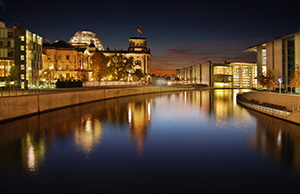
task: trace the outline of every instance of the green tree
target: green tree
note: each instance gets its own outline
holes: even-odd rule
[[[110,57],[110,59],[109,64],[107,68],[107,71],[109,75],[111,80],[128,80],[128,75],[132,69],[133,65],[133,58],[126,58],[125,56],[118,54],[116,54]]]
[[[262,75],[258,77],[258,81],[259,81],[261,85],[265,86],[268,89],[266,90],[274,91],[279,87],[279,83],[277,78],[276,80],[275,71],[273,70],[268,70],[267,74],[266,76]]]
[[[7,81],[14,81],[14,85],[18,85],[20,80],[20,69],[16,66],[11,66],[9,72],[9,74],[7,78]]]
[[[102,78],[107,76],[107,69],[106,71],[108,61],[109,59],[105,57],[102,53],[98,52],[95,52],[91,57],[91,63],[92,73],[92,77],[94,80],[101,81]]]

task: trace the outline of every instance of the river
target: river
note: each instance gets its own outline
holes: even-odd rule
[[[5,123],[0,125],[0,193],[184,193],[300,193],[300,126],[246,109],[237,104],[235,98],[238,90],[206,90],[142,95],[106,100],[63,109]]]

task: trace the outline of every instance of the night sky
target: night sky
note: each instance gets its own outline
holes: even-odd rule
[[[300,28],[300,13],[297,1],[283,0],[221,1],[208,0],[188,1],[162,1],[111,0],[103,1],[53,0],[49,1],[45,0],[39,2],[31,0],[22,1],[6,0],[0,0],[4,10],[4,20],[7,26],[17,25],[25,28],[53,42],[57,39],[67,41],[76,31],[89,30],[97,34],[102,41],[105,48],[128,49],[128,38],[137,36],[137,27],[142,31],[141,37],[146,37],[152,54],[152,73],[167,74],[175,74],[175,69],[206,61],[256,62],[255,53],[242,51],[247,47],[290,34],[298,32]]]

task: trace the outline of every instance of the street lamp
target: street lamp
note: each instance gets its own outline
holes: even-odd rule
[[[281,77],[278,79],[279,83],[279,93],[281,93],[281,86],[283,79],[282,81],[282,77]]]
[[[150,84],[150,74],[148,74],[147,78],[148,76],[148,84]]]

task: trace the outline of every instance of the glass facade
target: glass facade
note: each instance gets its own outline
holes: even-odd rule
[[[232,75],[232,67],[230,66],[214,66],[214,87],[217,88],[232,88],[232,80],[233,82]]]
[[[289,85],[289,81],[293,76],[293,75],[295,68],[295,36],[283,39],[282,40],[282,71],[283,83],[282,87],[285,88],[287,88],[288,83]]]
[[[214,87],[217,88],[250,88],[257,87],[257,81],[255,78],[257,75],[257,69],[256,64],[251,65],[249,64],[235,64],[233,63],[227,66],[214,66]]]
[[[80,31],[78,32],[77,32],[70,38],[69,43],[76,47],[76,46],[81,47],[86,47],[90,45],[92,43],[94,43],[95,47],[99,50],[104,50],[104,48],[102,42],[98,36],[94,33],[89,31]]]
[[[240,65],[242,66],[233,66],[233,84],[234,88],[249,88],[256,87],[256,84],[257,82],[255,78],[257,73],[257,67],[255,66],[244,66]]]

